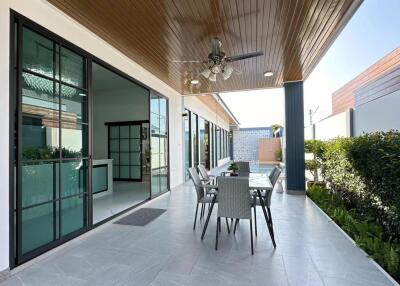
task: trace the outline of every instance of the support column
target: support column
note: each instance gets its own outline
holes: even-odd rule
[[[286,189],[289,194],[305,194],[305,180],[304,135],[304,114],[303,91],[303,84],[302,80],[297,82],[289,82],[284,84],[285,96],[285,124],[286,158]]]

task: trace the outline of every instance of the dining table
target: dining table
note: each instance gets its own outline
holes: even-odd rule
[[[249,190],[252,196],[256,195],[259,199],[260,203],[271,239],[273,244],[274,248],[276,248],[276,244],[275,242],[271,215],[269,210],[266,206],[265,200],[270,196],[269,192],[272,192],[273,186],[271,182],[268,174],[264,173],[248,172],[250,173],[239,173],[234,177],[247,178],[249,181]],[[221,175],[214,178],[202,184],[202,187],[207,190],[216,190],[216,192],[212,194],[213,198],[203,229],[201,237],[202,241],[206,232],[211,214],[218,195],[218,178],[222,176],[229,176],[231,172],[222,172]],[[264,195],[261,193],[264,192]]]

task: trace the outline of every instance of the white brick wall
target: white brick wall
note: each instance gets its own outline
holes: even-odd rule
[[[233,151],[234,161],[258,161],[259,155],[259,139],[264,138],[272,138],[272,130],[269,126],[264,128],[244,128],[237,130],[233,130]]]

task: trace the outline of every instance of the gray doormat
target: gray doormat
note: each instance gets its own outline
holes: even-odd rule
[[[166,209],[148,208],[141,208],[135,212],[126,216],[115,222],[115,224],[127,225],[138,226],[144,226],[146,225],[158,217],[166,211]]]

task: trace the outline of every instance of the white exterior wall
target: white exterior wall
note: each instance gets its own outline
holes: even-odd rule
[[[315,132],[315,139],[323,140],[327,140],[332,139],[338,137],[351,137],[351,114],[350,116],[351,111],[347,109],[347,111],[337,114],[322,120],[319,122],[314,124]]]
[[[224,129],[228,131],[230,130],[229,122],[223,119],[212,110],[195,96],[186,96],[188,97],[184,97],[184,107],[200,116],[210,122],[215,124]],[[230,160],[229,155],[228,153],[228,157],[218,160],[217,165],[221,166],[229,162]]]
[[[0,271],[9,267],[9,182],[8,178],[9,156],[9,61],[10,53],[9,49],[10,29],[10,9],[12,9],[90,53],[125,73],[169,98],[169,117],[170,163],[170,180],[171,188],[183,183],[182,122],[182,104],[181,95],[149,72],[125,56],[110,45],[44,0],[0,0],[0,7],[0,112],[1,116],[0,125],[0,132],[4,135],[0,137],[0,172],[2,176],[0,183]]]

